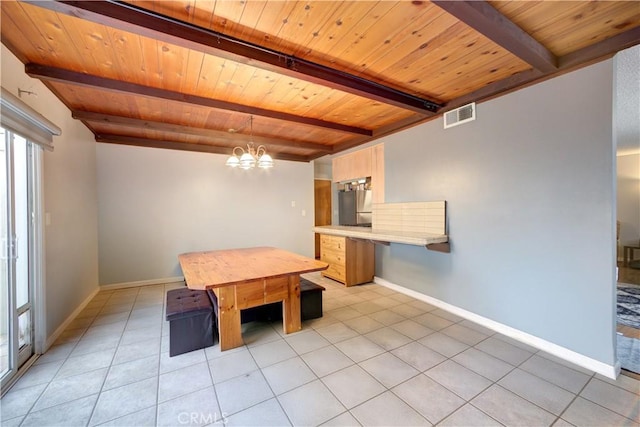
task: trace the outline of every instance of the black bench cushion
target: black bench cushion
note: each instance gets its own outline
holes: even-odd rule
[[[212,312],[213,308],[210,300],[205,291],[193,290],[185,288],[167,291],[167,299],[166,320],[170,321]]]

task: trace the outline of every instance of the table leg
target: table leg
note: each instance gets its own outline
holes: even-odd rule
[[[242,337],[240,311],[236,306],[235,295],[235,286],[227,286],[218,289],[218,303],[219,307],[218,312],[219,338],[221,351],[238,347],[244,344]]]
[[[288,296],[283,302],[283,329],[286,334],[296,332],[302,329],[301,324],[300,301],[300,291],[299,274],[289,275],[288,282]]]
[[[628,252],[629,248],[626,246],[624,247],[623,248],[623,266],[625,266],[625,268],[628,264]]]

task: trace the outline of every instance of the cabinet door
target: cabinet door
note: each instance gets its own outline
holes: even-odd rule
[[[371,160],[372,149],[368,148],[353,153],[352,166],[352,178],[357,178],[370,177],[372,170],[372,158]]]
[[[372,152],[371,148],[365,149],[334,158],[332,163],[333,171],[333,182],[341,182],[371,176],[372,172]]]
[[[346,283],[346,246],[346,238],[344,237],[329,235],[321,235],[321,260],[329,263],[329,267],[321,273],[323,277],[329,277],[341,282]]]
[[[372,147],[372,172],[371,177],[372,195],[373,203],[384,203],[385,196],[384,158],[384,144],[380,144]]]
[[[332,178],[333,182],[341,182],[350,179],[349,175],[348,166],[348,160],[347,156],[340,156],[333,159],[332,164]]]
[[[340,236],[326,235],[322,234],[321,237],[321,247],[322,251],[333,251],[344,254],[346,247],[346,238]]]

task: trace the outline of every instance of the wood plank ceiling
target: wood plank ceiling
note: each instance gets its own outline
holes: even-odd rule
[[[609,57],[621,50],[640,43],[640,2],[630,1],[431,1],[279,1],[186,0],[180,1],[1,1],[1,41],[24,63],[27,74],[43,81],[94,134],[99,142],[229,154],[235,145],[264,144],[275,159],[308,161],[344,150],[434,118],[451,109],[473,101],[478,102]]]

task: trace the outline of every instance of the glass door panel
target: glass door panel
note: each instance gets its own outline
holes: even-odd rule
[[[8,135],[4,129],[0,127],[0,244],[3,246],[0,249],[0,378],[5,377],[11,369],[11,362],[9,357],[11,316],[10,313],[10,297],[9,274],[9,258],[7,255],[7,245],[9,233],[8,204],[7,206],[8,194],[8,187],[7,172],[8,174],[7,149]]]
[[[18,135],[14,135],[12,149],[13,165],[14,237],[14,242],[16,301],[16,309],[18,316],[19,354],[18,366],[22,365],[33,353],[32,342],[32,316],[31,304],[29,244],[30,240],[31,213],[29,200],[28,145],[27,141]]]
[[[31,325],[31,310],[28,310],[18,316],[18,324],[19,328],[18,343],[19,350],[21,353],[31,346],[32,342]]]

